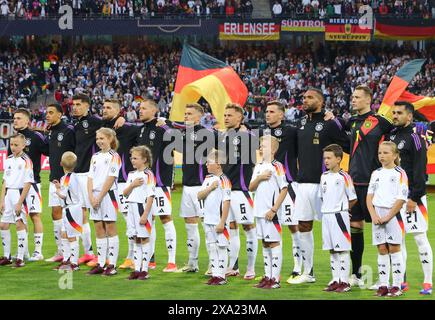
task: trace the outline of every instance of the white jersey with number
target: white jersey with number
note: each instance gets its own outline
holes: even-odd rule
[[[62,200],[63,204],[62,207],[69,207],[81,204],[80,191],[80,187],[78,179],[76,173],[68,173],[62,177],[60,181],[60,187],[61,185],[60,193],[67,198]]]
[[[254,216],[257,217],[265,218],[266,213],[273,207],[279,195],[280,191],[284,188],[288,186],[288,183],[285,174],[285,170],[283,166],[280,162],[274,160],[270,163],[265,163],[265,162],[258,164],[255,166],[251,180],[252,182],[258,176],[264,172],[268,170],[272,172],[272,176],[269,180],[261,181],[258,185],[257,189],[255,193],[254,202]]]
[[[322,202],[321,213],[336,213],[344,211],[348,211],[349,207],[349,201],[357,199],[356,194],[352,179],[344,170],[340,170],[336,173],[329,171],[327,171],[322,174],[321,178],[319,191]]]
[[[23,153],[20,157],[9,156],[5,161],[4,166],[4,173],[3,178],[6,188],[15,189],[22,189],[25,183],[34,183],[33,169],[33,165],[31,160],[27,154]]]
[[[155,177],[150,169],[147,169],[143,171],[133,171],[128,174],[126,186],[130,185],[135,179],[140,178],[144,179],[144,183],[140,186],[133,188],[131,192],[126,199],[127,202],[142,203],[142,204],[146,203],[146,199],[151,196],[155,196]]]
[[[408,200],[408,179],[405,171],[401,167],[397,166],[391,169],[379,168],[372,173],[367,194],[373,194],[373,204],[375,207],[388,208],[392,208],[394,204],[397,200]]]
[[[91,159],[89,173],[88,177],[93,180],[93,191],[101,191],[107,177],[118,177],[121,166],[121,159],[117,152],[113,150],[109,150],[108,152],[99,152],[93,155]],[[117,188],[117,178],[111,187],[110,190],[113,190]]]
[[[219,224],[221,216],[222,210],[223,202],[231,199],[231,188],[232,186],[230,180],[223,174],[219,176],[211,174],[207,175],[204,181],[200,190],[204,190],[211,185],[216,181],[218,182],[218,187],[209,193],[207,197],[204,201],[204,223],[210,225],[215,225]]]

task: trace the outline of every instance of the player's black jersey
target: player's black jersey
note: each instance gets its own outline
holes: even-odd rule
[[[409,189],[409,198],[416,202],[420,200],[426,193],[426,176],[427,154],[427,148],[424,139],[414,132],[414,127],[410,125],[406,127],[398,127],[391,132],[389,138],[392,141],[397,144],[400,154],[400,165],[405,171],[408,177]]]
[[[275,159],[283,164],[285,168],[287,181],[290,182],[295,181],[297,177],[297,152],[298,148],[297,133],[297,128],[289,125],[287,126],[282,123],[280,125],[274,128],[271,128],[267,126],[260,128],[260,134],[261,136],[269,134],[278,139],[279,143],[279,147],[277,152],[275,155]]]
[[[48,133],[49,152],[50,174],[49,181],[58,180],[59,182],[64,173],[63,169],[60,164],[61,162],[61,158],[64,152],[70,151],[74,152],[75,148],[75,133],[73,125],[67,125],[62,121],[58,124],[50,127]]]
[[[393,125],[386,118],[371,111],[365,114],[352,117],[349,121],[351,136],[349,153],[350,151],[349,173],[352,178],[355,185],[368,185],[372,172],[381,166],[378,160],[378,148],[380,143],[385,139],[385,135],[389,133],[393,129]]]
[[[75,122],[75,132],[76,142],[75,153],[77,157],[77,165],[75,169],[75,173],[85,173],[89,171],[90,163],[93,154],[97,151],[96,140],[96,131],[101,128],[102,124],[102,120],[95,116],[89,114],[82,117]]]
[[[163,187],[161,186],[172,187],[173,181],[173,163],[166,163],[170,160],[173,161],[173,147],[170,147],[171,141],[164,141],[163,137],[166,131],[170,130],[169,126],[165,125],[161,127],[156,126],[157,119],[154,119],[149,122],[144,123],[143,127],[141,127],[139,136],[137,142],[138,145],[146,145],[151,149],[153,158],[152,170],[156,178],[156,186]],[[172,150],[167,150],[167,154],[172,159],[164,159],[165,147],[172,148]]]
[[[297,135],[298,141],[298,163],[299,167],[298,178],[298,182],[303,183],[320,183],[321,174],[326,170],[323,160],[323,149],[328,145],[334,143],[348,149],[349,139],[344,129],[344,120],[336,118],[326,121],[324,120],[325,112],[320,112],[307,115],[301,120]]]
[[[243,191],[247,192],[248,190],[256,160],[255,152],[258,147],[258,137],[255,137],[250,131],[240,131],[240,127],[236,129],[231,129],[223,133],[219,134],[219,142],[218,146],[220,150],[225,150],[227,157],[227,162],[223,169],[224,174],[230,179],[232,186],[232,190],[237,191]]]
[[[33,170],[35,183],[40,183],[41,181],[40,177],[41,163],[41,155],[48,155],[48,142],[44,135],[36,131],[34,131],[28,128],[22,130],[18,130],[18,132],[24,135],[26,139],[26,146],[24,152],[28,155],[31,160],[33,164]],[[8,151],[8,155],[12,154],[9,146]]]
[[[141,127],[134,125],[135,124],[126,123],[121,127],[117,129],[114,129],[114,124],[118,118],[110,120],[103,120],[102,127],[110,128],[115,130],[117,138],[119,142],[119,146],[117,152],[121,158],[122,164],[121,168],[119,172],[118,182],[126,182],[128,177],[128,172],[133,171],[134,169],[131,163],[130,158],[130,149],[136,145],[137,139],[140,133]]]

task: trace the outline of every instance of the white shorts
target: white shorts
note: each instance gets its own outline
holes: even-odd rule
[[[51,207],[60,207],[63,205],[63,201],[58,197],[56,193],[56,189],[54,183],[50,182],[49,185],[49,199],[48,206]]]
[[[140,225],[140,220],[144,212],[145,205],[141,203],[130,202],[128,207],[127,224],[131,226],[131,232],[130,236],[135,236],[139,238],[149,238],[151,234],[152,230],[152,215],[151,210],[148,215],[146,225]]]
[[[373,245],[378,245],[387,243],[390,244],[395,244],[397,245],[402,244],[402,238],[404,234],[404,228],[402,219],[400,214],[395,215],[388,223],[381,225],[374,225],[372,222],[372,241]],[[375,207],[376,213],[381,217],[388,215],[390,208],[385,208]]]
[[[242,225],[247,225],[254,224],[253,205],[254,204],[253,199],[250,193],[242,191],[237,190],[237,191],[231,191],[230,208],[227,222],[236,222]]]
[[[275,218],[271,221],[267,220],[264,218],[257,217],[256,222],[257,238],[266,242],[279,242],[282,240],[281,233],[282,233],[281,226],[278,220],[275,215]]]
[[[406,202],[400,212],[404,224],[405,232],[408,233],[420,233],[427,232],[428,228],[428,222],[427,199],[425,194],[420,200],[417,204],[416,210],[413,212],[406,212]]]
[[[20,215],[18,217],[15,213],[15,205],[19,200],[21,192],[17,189],[7,189],[5,197],[5,205],[3,214],[1,216],[0,222],[3,223],[14,224],[21,219],[23,223],[27,225],[27,220],[28,210],[27,201],[24,201],[22,206]]]
[[[120,205],[119,209],[121,213],[127,214],[128,210],[128,203],[126,200],[124,194],[123,196],[123,192],[127,185],[128,184],[124,182],[120,182],[119,184],[118,182],[118,191],[119,205]]]
[[[42,205],[41,188],[41,184],[39,183],[37,184],[32,184],[27,195],[26,200],[28,207],[28,212],[31,213],[42,213]]]
[[[332,213],[322,214],[322,234],[323,250],[332,250],[340,252],[345,251],[351,251],[350,221],[349,212],[347,211],[343,211],[338,213]]]
[[[208,244],[215,243],[217,246],[222,247],[228,247],[229,243],[229,234],[227,226],[225,226],[223,233],[217,233],[215,227],[216,229],[216,225],[206,224],[204,226],[206,242]]]
[[[88,177],[88,173],[76,173],[79,185],[80,193],[80,198],[82,207],[90,209],[91,207],[88,193],[87,188]]]
[[[154,204],[153,205],[152,210],[151,210],[154,216],[167,215],[171,215],[172,211],[171,195],[171,191],[170,187],[163,186],[165,187],[156,187],[155,190]]]
[[[197,195],[201,188],[201,186],[183,186],[182,197],[181,196],[180,216],[184,218],[193,217],[203,217],[204,214],[202,209],[203,205],[203,201],[200,202],[197,198]]]
[[[288,185],[288,191],[280,209],[279,214],[279,220],[281,225],[298,225],[298,220],[295,219],[295,199],[296,201],[295,183],[292,183]]]
[[[295,207],[295,220],[300,221],[309,221],[320,220],[321,216],[320,214],[321,204],[321,200],[318,193],[319,184],[311,183],[299,183],[297,189]]]
[[[100,204],[100,206],[96,211],[94,208],[90,208],[90,220],[97,221],[104,221],[113,222],[117,221],[117,215],[119,210],[119,206],[118,193],[116,189],[114,190],[110,190],[104,197]],[[95,191],[94,191],[94,197],[100,193]]]
[[[62,213],[62,231],[66,233],[68,238],[71,238],[79,236],[82,234],[83,218],[83,213],[81,205],[76,205],[65,208],[63,208]]]

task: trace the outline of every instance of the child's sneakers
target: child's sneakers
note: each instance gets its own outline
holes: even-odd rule
[[[16,268],[20,268],[25,266],[25,265],[24,261],[20,259],[16,259],[14,265],[11,267]]]
[[[135,271],[131,272],[128,278],[128,280],[137,280],[140,274],[140,272],[138,271]]]
[[[246,280],[251,280],[255,279],[255,271],[247,271],[245,274],[243,279]]]
[[[409,290],[409,286],[407,282],[403,282],[401,285],[401,291],[404,292],[408,291]]]
[[[339,286],[335,291],[335,292],[339,293],[343,293],[351,291],[351,287],[349,283],[341,282]]]
[[[431,295],[432,293],[432,284],[426,283],[423,284],[423,288],[420,292],[421,295]]]
[[[112,276],[117,274],[117,271],[114,265],[110,264],[104,269],[104,271],[102,275],[105,276]]]
[[[388,297],[394,297],[401,296],[403,294],[402,290],[398,287],[395,286],[391,288],[390,289],[388,293]]]
[[[119,267],[119,269],[134,269],[134,264],[133,260],[127,258]]]
[[[149,275],[148,272],[144,271],[139,272],[139,276],[138,274],[137,280],[145,280],[149,279]]]
[[[0,266],[4,266],[7,265],[12,264],[12,260],[9,258],[2,256],[4,257],[0,257]]]
[[[388,287],[384,286],[379,286],[379,289],[378,287],[376,294],[375,292],[375,296],[382,297],[387,296],[389,292]]]
[[[168,273],[177,272],[178,268],[177,270],[177,265],[174,263],[168,263],[166,267],[163,270],[163,272]]]
[[[334,292],[340,287],[340,283],[336,281],[331,281],[328,285],[328,286],[323,289],[323,291],[328,292]]]
[[[104,270],[103,266],[102,268],[98,263],[96,266],[91,269],[91,270],[87,272],[87,275],[92,275],[103,274]]]

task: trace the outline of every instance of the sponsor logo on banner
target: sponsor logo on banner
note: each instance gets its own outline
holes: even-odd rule
[[[281,23],[281,31],[286,32],[324,32],[325,30],[325,26],[323,21],[319,20],[303,20],[293,19],[290,19],[286,20],[282,20]]]
[[[359,19],[355,18],[334,18],[325,23],[325,40],[330,41],[371,41],[371,36],[372,28],[367,28]]]
[[[242,23],[234,22],[226,22],[219,25],[219,40],[244,40],[248,41],[253,40],[279,40],[280,36],[280,24],[273,22]]]

